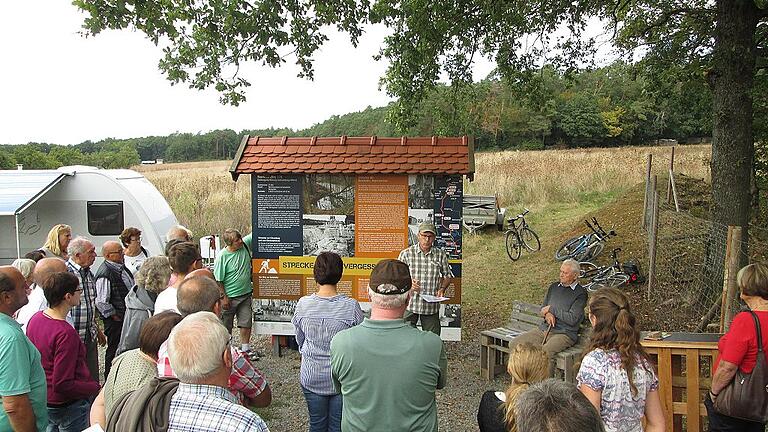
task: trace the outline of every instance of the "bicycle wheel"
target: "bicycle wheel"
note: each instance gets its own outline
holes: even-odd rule
[[[582,243],[587,235],[583,235],[581,236],[575,237],[564,242],[555,253],[554,258],[558,261],[562,261],[569,258],[572,258],[575,253],[582,247]]]
[[[580,268],[579,279],[591,279],[597,272],[598,266],[591,262],[587,261],[579,262]]]
[[[515,261],[520,258],[522,251],[522,245],[519,237],[516,231],[508,230],[505,237],[506,250],[508,255],[511,260]]]
[[[615,288],[627,283],[629,280],[629,276],[623,273],[617,273],[599,281],[594,282],[591,287],[590,291],[595,291],[602,288]]]
[[[541,248],[541,244],[537,234],[531,229],[527,227],[525,227],[520,234],[522,242],[528,250],[532,252],[538,252]]]
[[[594,260],[605,248],[605,243],[603,242],[598,242],[598,243],[594,245],[591,249],[587,250],[585,250],[586,252],[585,257],[582,259],[588,261]]]

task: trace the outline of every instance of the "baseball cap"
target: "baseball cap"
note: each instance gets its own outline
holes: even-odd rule
[[[430,232],[436,235],[436,230],[435,225],[431,222],[423,222],[419,225],[418,230],[419,233]]]
[[[369,285],[372,291],[381,294],[389,295],[402,294],[410,290],[412,283],[409,266],[401,261],[394,259],[386,259],[378,262],[371,274]],[[383,284],[395,285],[396,289],[383,287],[379,287]]]

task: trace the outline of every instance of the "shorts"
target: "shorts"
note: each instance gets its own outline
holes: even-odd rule
[[[229,332],[231,332],[233,327],[234,317],[237,316],[238,328],[252,328],[253,313],[252,310],[252,293],[248,293],[241,296],[229,298],[230,304],[229,309],[222,311],[221,318],[223,323]]]

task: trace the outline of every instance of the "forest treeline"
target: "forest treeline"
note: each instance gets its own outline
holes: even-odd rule
[[[63,165],[85,164],[109,168],[128,167],[144,160],[162,159],[173,162],[232,158],[243,135],[274,136],[387,136],[474,135],[477,150],[510,149],[529,149],[634,145],[644,144],[659,139],[675,139],[681,141],[695,141],[711,135],[712,95],[704,80],[698,77],[679,82],[645,74],[636,67],[617,62],[609,66],[567,74],[557,73],[554,68],[546,67],[515,82],[503,81],[492,76],[480,82],[460,88],[441,86],[434,90],[421,105],[416,126],[406,131],[398,131],[389,120],[390,107],[369,107],[362,111],[332,117],[307,129],[272,128],[257,130],[216,130],[205,133],[175,133],[170,135],[122,139],[106,139],[96,142],[88,141],[72,146],[38,143],[0,146],[0,168],[8,169],[22,163],[26,169],[54,168]]]

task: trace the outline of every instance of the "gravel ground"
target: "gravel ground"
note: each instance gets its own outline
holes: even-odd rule
[[[449,372],[448,383],[444,389],[437,391],[437,397],[439,428],[443,431],[477,431],[476,415],[482,393],[489,389],[504,389],[505,385],[503,374],[493,382],[485,382],[479,378],[479,344],[477,334],[460,342],[446,342]],[[273,432],[282,431],[297,431],[308,430],[308,416],[305,401],[298,382],[299,377],[300,355],[296,351],[283,349],[283,357],[273,354],[269,337],[252,337],[254,344],[265,356],[256,364],[266,375],[272,387],[273,397],[272,407],[265,410],[258,410]]]

